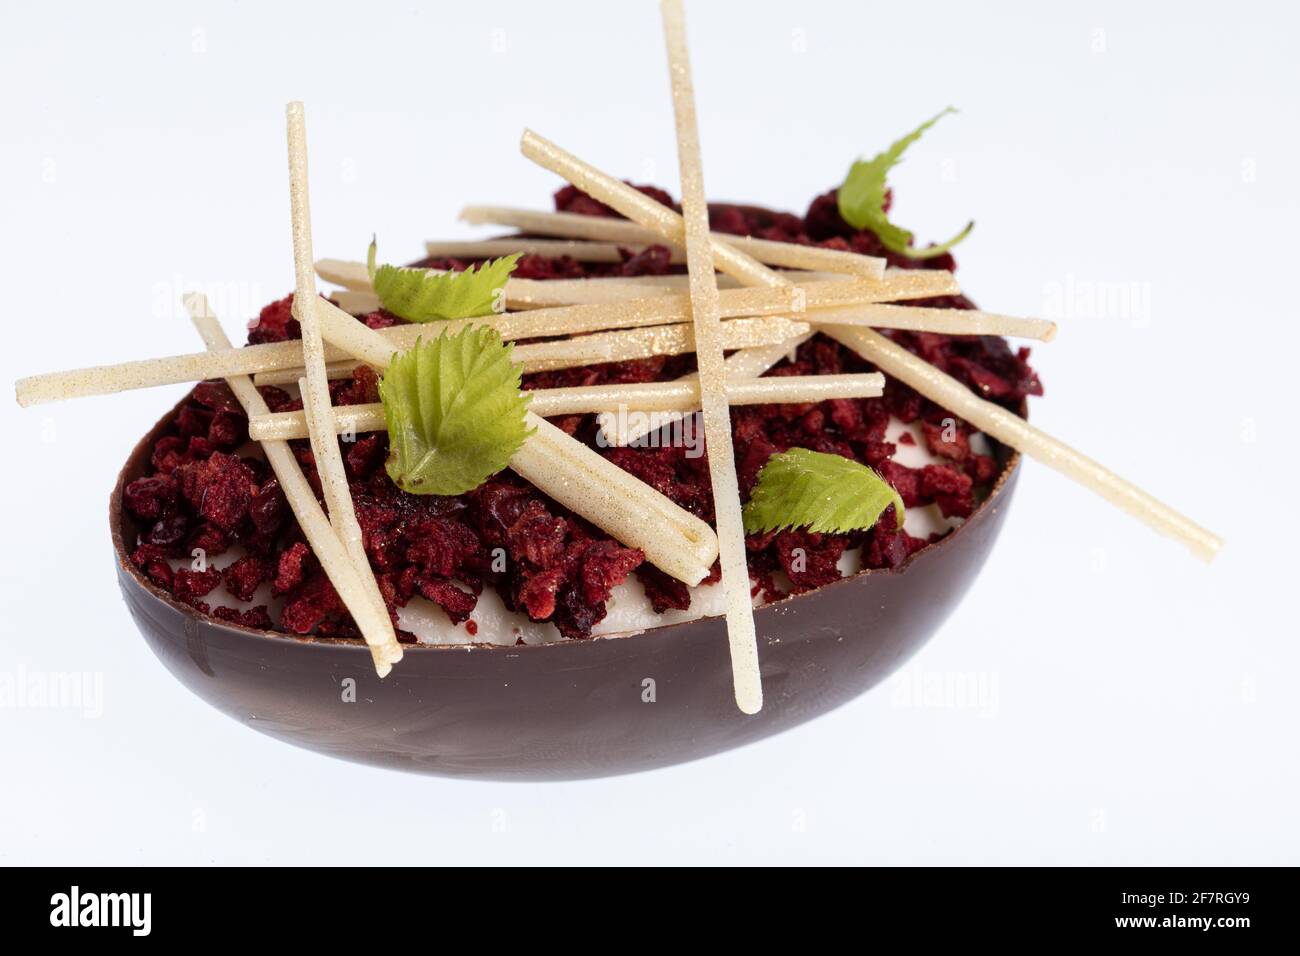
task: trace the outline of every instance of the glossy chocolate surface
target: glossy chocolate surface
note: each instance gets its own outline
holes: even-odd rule
[[[172,420],[173,409],[140,441],[122,471],[109,503],[119,582],[128,608],[149,645],[168,670],[199,697],[247,726],[283,741],[348,760],[431,774],[494,779],[573,779],[635,772],[708,756],[793,727],[850,700],[892,674],[940,626],[976,577],[1001,527],[1017,477],[1019,456],[999,450],[1005,467],[993,492],[963,526],[895,571],[870,571],[758,609],[756,616],[766,700],[761,713],[746,717],[734,705],[725,624],[717,617],[621,636],[534,646],[411,647],[387,679],[375,677],[369,652],[361,641],[317,640],[230,625],[202,615],[153,586],[127,559],[137,529],[122,507],[123,487],[146,470],[152,445]],[[354,703],[344,689],[347,677],[355,681]]]

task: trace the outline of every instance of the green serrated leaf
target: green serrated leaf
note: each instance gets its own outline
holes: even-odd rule
[[[379,385],[389,435],[390,453],[385,466],[391,478],[401,489],[416,494],[458,495],[474,488],[505,467],[531,432],[524,423],[530,396],[520,390],[520,368],[511,362],[511,349],[492,328],[477,327],[427,340],[420,338],[412,348],[395,354]]]
[[[946,252],[969,235],[974,225],[973,220],[958,234],[944,243],[917,250],[912,248],[913,233],[890,222],[884,211],[887,173],[899,162],[904,152],[943,116],[957,111],[952,107],[948,107],[891,145],[888,149],[869,160],[858,160],[852,166],[844,182],[838,189],[837,202],[841,217],[856,229],[868,229],[876,234],[886,248],[895,253],[917,259],[931,258]]]
[[[471,318],[491,314],[498,309],[506,282],[513,271],[521,254],[514,254],[486,262],[477,268],[471,267],[461,272],[431,273],[426,270],[388,265],[376,266],[376,241],[372,239],[367,256],[367,266],[372,285],[384,309],[410,322]]]
[[[904,505],[897,491],[870,468],[840,455],[821,453],[802,448],[795,448],[772,456],[760,472],[758,482],[742,512],[747,533],[756,533],[798,527],[821,533],[843,533],[871,528],[890,505],[894,505],[897,524],[901,528],[904,518]]]

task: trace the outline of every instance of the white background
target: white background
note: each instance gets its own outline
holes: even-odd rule
[[[0,553],[0,674],[102,673],[103,716],[71,710],[0,709],[0,863],[423,862],[1300,863],[1297,804],[1296,441],[1297,21],[1290,4],[701,3],[688,5],[710,195],[797,209],[840,179],[854,155],[873,152],[950,102],[962,108],[920,141],[894,175],[897,220],[939,240],[973,216],[979,225],[959,253],[963,285],[984,308],[1061,319],[1058,341],[1034,350],[1049,395],[1033,405],[1034,420],[1223,534],[1229,545],[1211,568],[1042,466],[1028,465],[1000,545],[961,608],[895,681],[828,716],[773,740],[687,766],[607,781],[542,785],[453,782],[349,765],[276,743],[210,710],[172,680],[141,641],[117,594],[103,505],[125,452],[183,387],[25,409],[0,402],[0,485],[11,537]],[[308,104],[316,254],[359,259],[373,230],[393,259],[417,256],[422,239],[473,236],[454,216],[467,201],[546,207],[557,181],[518,156],[517,137],[527,124],[611,172],[676,189],[676,156],[658,14],[653,3],[307,4],[299,20],[275,4],[6,4],[0,23],[0,257],[7,267],[1,378],[198,348],[176,298],[193,285],[223,296],[230,330],[292,286],[283,129],[284,102],[301,97]],[[904,689],[965,675],[982,680],[987,695],[970,706],[907,706]],[[390,807],[403,826],[374,829],[373,808]]]

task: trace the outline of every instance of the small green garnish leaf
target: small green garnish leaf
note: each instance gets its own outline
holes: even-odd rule
[[[425,270],[388,265],[376,266],[377,243],[373,238],[368,250],[367,265],[372,285],[384,309],[410,322],[471,318],[488,315],[501,310],[505,283],[514,269],[521,254],[514,254],[486,262],[476,269],[472,267],[460,272],[430,273]]]
[[[821,533],[843,533],[871,528],[890,505],[894,506],[897,525],[902,527],[905,508],[898,492],[870,468],[840,455],[821,453],[802,448],[793,448],[785,452],[774,454],[759,473],[759,480],[743,510],[744,525],[748,534],[798,527]]]
[[[416,494],[458,495],[470,490],[505,467],[530,433],[524,422],[530,396],[520,390],[520,367],[511,362],[511,349],[492,328],[476,327],[427,340],[420,338],[412,348],[396,354],[378,385],[391,445],[386,468],[393,481],[405,491]]]
[[[931,258],[946,252],[969,235],[974,225],[973,221],[947,242],[918,250],[912,248],[913,233],[890,222],[884,210],[887,173],[898,163],[906,149],[941,118],[957,111],[952,107],[948,107],[891,145],[888,149],[869,160],[858,160],[852,166],[837,194],[838,207],[842,218],[856,229],[868,229],[876,234],[886,248],[895,253],[917,259]]]

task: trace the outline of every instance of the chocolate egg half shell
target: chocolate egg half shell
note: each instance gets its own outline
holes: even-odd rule
[[[153,444],[174,418],[174,408],[135,447],[111,495],[110,518],[118,578],[127,605],[150,647],[170,672],[201,699],[247,726],[285,742],[352,761],[429,774],[490,779],[577,779],[622,774],[698,759],[770,736],[844,704],[889,676],[943,623],[977,575],[1000,530],[1018,473],[1019,455],[997,447],[1003,467],[990,495],[963,525],[895,570],[871,570],[755,610],[765,698],[761,713],[746,717],[734,704],[725,622],[720,618],[706,618],[630,634],[529,646],[406,646],[404,659],[382,681],[373,672],[370,652],[360,640],[306,638],[223,623],[200,614],[154,586],[128,560],[138,529],[121,505],[125,485],[145,473]]]

